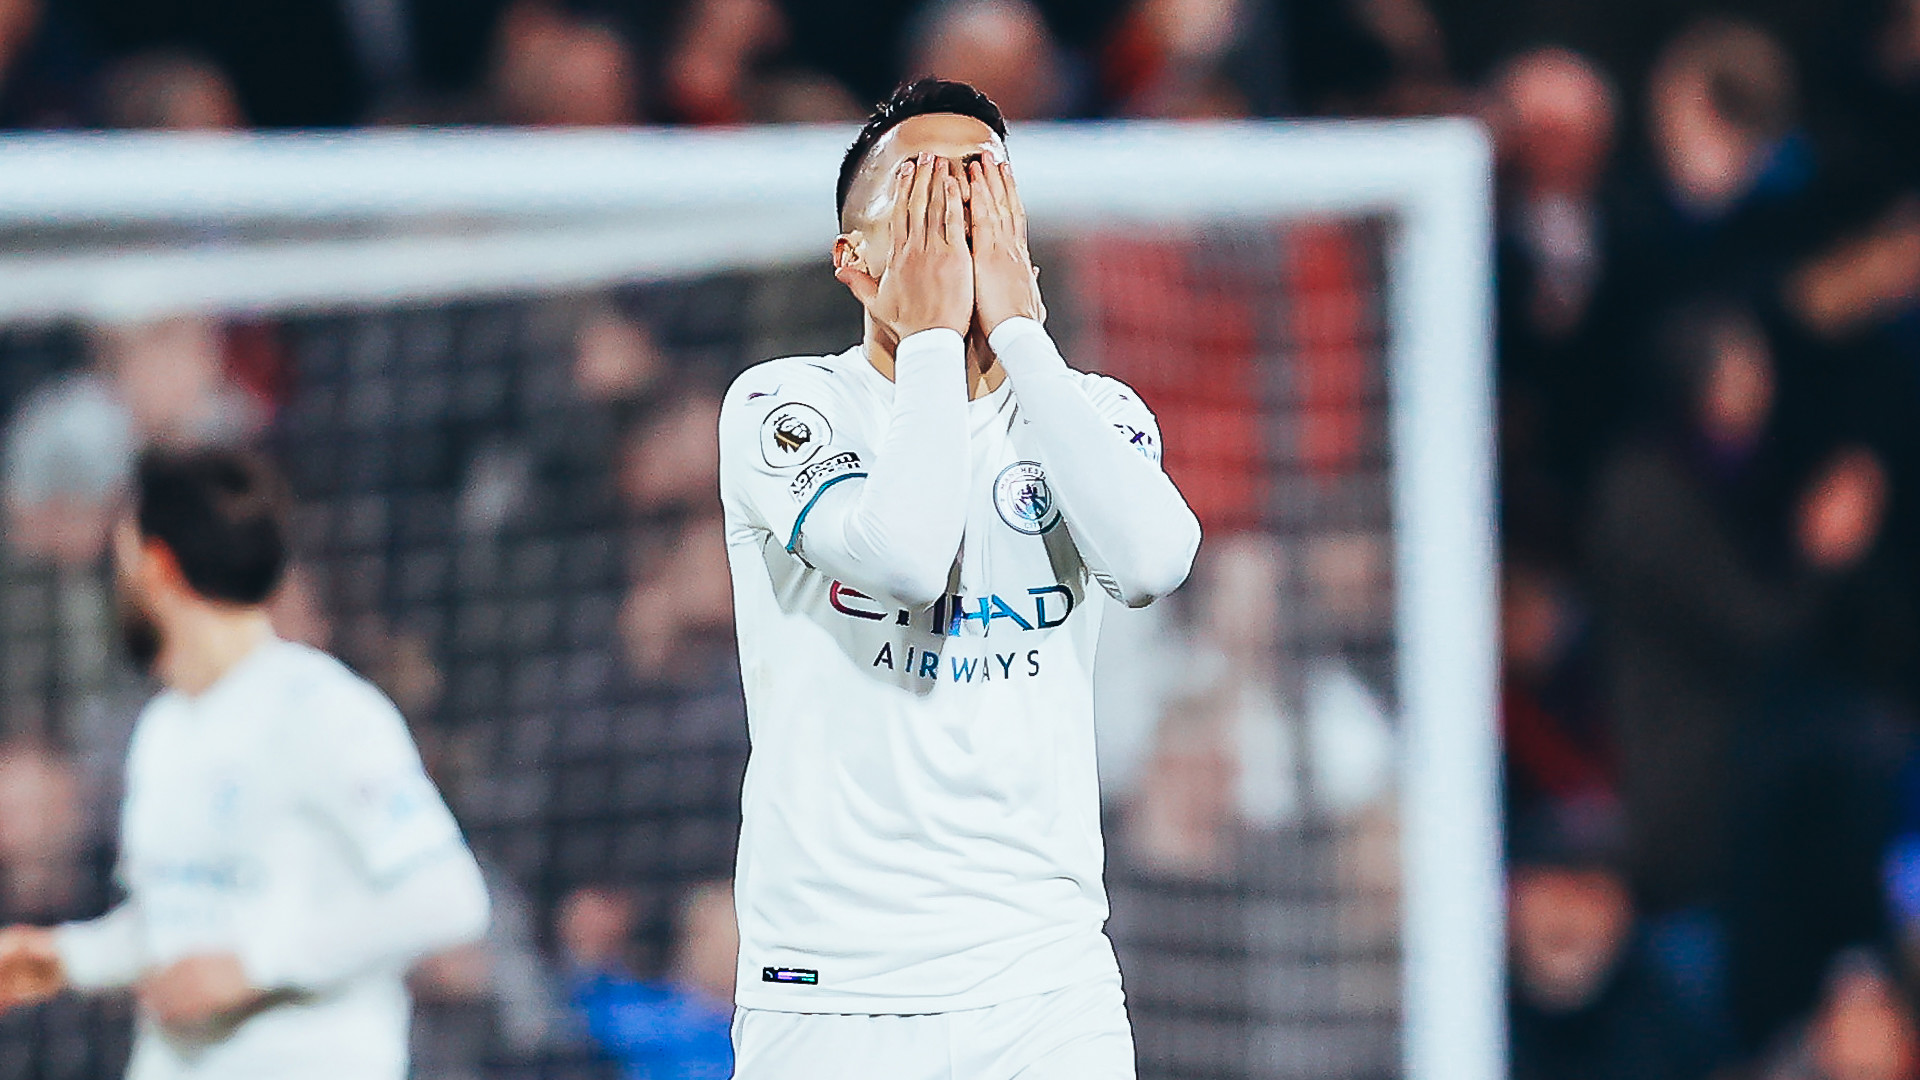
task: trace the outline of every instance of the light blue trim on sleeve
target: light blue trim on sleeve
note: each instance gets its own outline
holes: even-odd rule
[[[842,481],[866,477],[868,473],[862,472],[847,473],[830,478],[818,488],[796,517],[786,549],[791,554],[797,554],[797,546],[802,526],[807,516],[821,497],[829,488]]]

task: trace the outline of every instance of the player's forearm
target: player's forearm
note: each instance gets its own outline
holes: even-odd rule
[[[1187,577],[1201,537],[1198,522],[1175,486],[1155,463],[1137,451],[1090,400],[1039,323],[1014,317],[995,327],[989,343],[1008,373],[1021,409],[1032,423],[1022,431],[1038,445],[1050,485],[1076,541],[1091,565],[1111,579],[1110,589],[1130,606],[1140,606],[1177,588]]]
[[[120,905],[102,917],[93,920],[64,924],[55,931],[54,940],[67,984],[77,990],[92,991],[122,988],[132,985],[143,974],[148,962],[138,911],[132,902]]]
[[[425,956],[476,940],[487,931],[490,904],[480,870],[464,846],[422,865],[362,903],[337,905],[319,914],[314,921],[287,928],[284,934],[253,943],[241,957],[253,984],[274,990],[320,990],[370,972],[400,969]]]
[[[896,351],[893,415],[863,482],[825,491],[802,525],[799,550],[809,563],[851,585],[917,606],[931,603],[946,592],[948,574],[964,533],[968,460],[966,364],[963,339],[951,330],[935,329],[905,339]]]

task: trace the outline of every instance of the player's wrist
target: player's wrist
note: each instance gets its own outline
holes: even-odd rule
[[[909,363],[924,357],[934,357],[964,350],[964,331],[945,325],[932,325],[904,334],[901,338],[895,352],[896,364]]]
[[[988,345],[997,354],[1003,353],[1023,339],[1031,335],[1045,336],[1045,330],[1037,315],[1027,312],[1012,312],[992,322],[982,319],[982,325],[987,328]]]

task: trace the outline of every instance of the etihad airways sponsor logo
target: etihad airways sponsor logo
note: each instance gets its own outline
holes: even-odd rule
[[[911,626],[922,621],[928,633],[957,637],[972,627],[982,636],[990,634],[996,622],[1003,621],[1020,631],[1048,630],[1065,623],[1075,607],[1074,593],[1065,585],[1057,584],[1026,589],[1026,596],[1005,597],[995,592],[978,598],[949,594],[917,613],[906,609],[889,609],[874,598],[836,580],[829,585],[828,602],[838,612],[857,619],[879,622],[891,619],[894,625]]]
[[[1038,677],[1043,671],[1042,649],[1015,650],[1010,652],[968,656],[946,655],[943,668],[943,653],[906,644],[903,651],[896,652],[892,642],[882,644],[871,666],[935,681],[950,681],[957,684],[983,683]]]

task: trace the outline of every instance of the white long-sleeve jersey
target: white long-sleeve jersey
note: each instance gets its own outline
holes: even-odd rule
[[[128,899],[102,919],[60,927],[55,940],[70,982],[81,990],[116,988],[192,953],[229,952],[238,955],[253,985],[270,991],[257,1010],[206,1031],[168,1031],[141,1017],[128,1080],[403,1080],[410,1005],[401,977],[417,957],[479,937],[489,916],[485,886],[454,820],[424,771],[403,720],[384,695],[323,652],[277,640],[261,645],[200,696],[163,692],[141,714],[130,746],[121,823],[120,878]]]
[[[922,1013],[980,1007],[1112,974],[1093,738],[1091,675],[1104,595],[1139,606],[1184,581],[1199,542],[1199,524],[1161,468],[1158,429],[1150,412],[1123,383],[1069,369],[1037,322],[1014,318],[989,339],[1010,378],[991,394],[968,401],[963,339],[949,330],[926,331],[900,343],[891,382],[855,348],[836,356],[781,359],[748,370],[729,390],[721,415],[721,482],[751,740],[736,884],[741,936],[737,1002],[747,1008],[805,1012]]]

